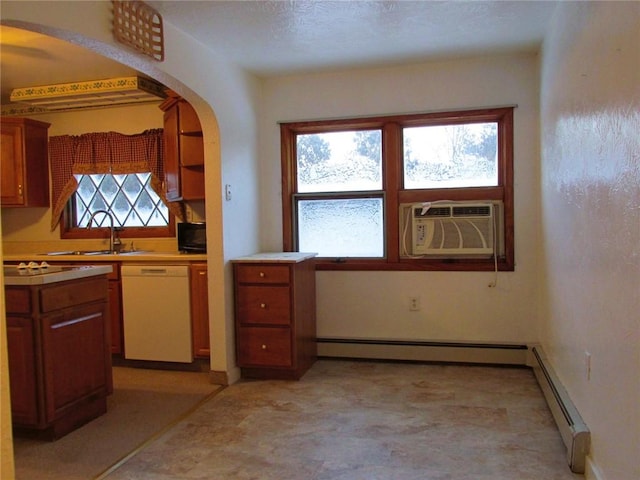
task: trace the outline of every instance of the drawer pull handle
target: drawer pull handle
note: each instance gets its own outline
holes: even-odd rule
[[[265,303],[261,303],[260,306],[260,308],[264,309],[266,308],[266,304]]]
[[[267,350],[267,347],[264,343],[261,347],[262,350]]]
[[[260,272],[259,275],[262,279],[263,278],[265,277],[265,273],[264,272]]]

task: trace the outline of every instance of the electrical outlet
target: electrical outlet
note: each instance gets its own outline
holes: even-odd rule
[[[420,297],[409,297],[409,310],[412,311],[420,311]]]
[[[591,373],[591,356],[590,352],[586,351],[585,352],[585,358],[584,356],[585,362],[585,376],[587,381],[590,381]]]
[[[232,191],[231,186],[230,184],[226,184],[225,187],[225,198],[228,202],[229,201],[232,199]]]

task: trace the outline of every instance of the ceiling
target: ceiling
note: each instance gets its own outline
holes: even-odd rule
[[[148,1],[147,4],[156,9],[166,22],[187,33],[230,61],[259,76],[270,76],[306,72],[415,63],[448,58],[531,51],[539,48],[557,2],[547,1],[374,1],[340,1],[318,0],[296,1]],[[131,69],[68,43],[33,33],[2,26],[0,30],[0,81],[3,105],[7,102],[10,91],[15,88],[94,80],[136,74]]]

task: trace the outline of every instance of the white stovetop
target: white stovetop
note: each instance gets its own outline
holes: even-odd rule
[[[10,266],[4,265],[4,284],[12,286],[21,285],[40,285],[78,279],[100,275],[105,275],[112,272],[112,265],[103,265],[81,266],[73,267],[69,266],[65,267],[54,266],[42,268],[19,268],[15,265]]]

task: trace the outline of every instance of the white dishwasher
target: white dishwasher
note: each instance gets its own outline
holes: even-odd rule
[[[121,269],[123,304],[124,346],[126,359],[177,362],[193,362],[190,309],[189,267],[185,265],[123,265]]]

